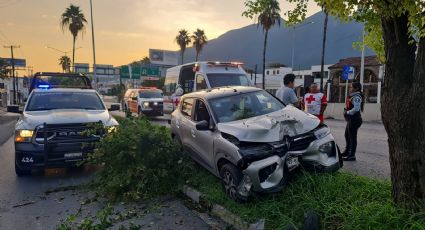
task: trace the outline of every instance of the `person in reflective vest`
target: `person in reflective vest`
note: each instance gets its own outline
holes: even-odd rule
[[[323,124],[324,121],[324,117],[323,115],[325,110],[327,106],[327,96],[322,93],[321,93],[317,84],[318,83],[312,83],[309,88],[310,89],[309,93],[305,94],[303,103],[304,111],[308,113],[312,114],[318,117]]]
[[[347,122],[347,125],[345,130],[346,150],[342,153],[344,161],[355,161],[356,159],[357,138],[358,130],[362,124],[362,120],[361,113],[364,108],[364,96],[361,91],[362,87],[360,82],[353,82],[350,86],[349,90],[350,94],[346,102],[346,107],[344,110],[344,117]]]

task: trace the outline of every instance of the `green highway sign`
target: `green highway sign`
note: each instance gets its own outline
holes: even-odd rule
[[[148,67],[144,67],[134,66],[136,67],[131,67],[131,79],[140,79],[141,76],[158,77],[159,77],[160,73],[159,72],[159,68],[157,68],[151,67],[153,68]],[[130,71],[128,66],[122,66],[120,70],[120,77],[129,79],[130,77]]]

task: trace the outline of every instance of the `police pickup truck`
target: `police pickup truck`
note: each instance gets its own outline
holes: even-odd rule
[[[111,108],[107,109],[99,94],[95,90],[91,88],[90,80],[83,75],[73,76],[68,76],[64,74],[40,73],[35,76],[31,85],[31,91],[21,116],[16,125],[15,130],[15,171],[18,176],[26,175],[30,174],[33,169],[42,169],[54,167],[61,167],[74,166],[86,157],[88,153],[93,152],[93,145],[86,144],[99,141],[102,135],[90,134],[85,133],[93,123],[101,124],[111,131],[115,129],[118,123],[107,111],[119,110],[119,105],[112,105]]]

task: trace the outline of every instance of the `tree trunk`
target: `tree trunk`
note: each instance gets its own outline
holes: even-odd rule
[[[197,50],[196,55],[196,63],[198,61],[199,53]]]
[[[72,67],[73,71],[71,72],[75,72],[75,50],[76,36],[73,36],[73,52],[72,63]]]
[[[181,62],[183,66],[184,63],[184,52],[182,49],[181,54]]]
[[[425,198],[425,89],[425,39],[422,37],[419,43],[417,56],[415,61],[415,54],[416,48],[415,43],[409,43],[412,39],[408,34],[408,15],[401,15],[397,17],[381,19],[385,46],[386,64],[386,71],[381,109],[383,122],[388,135],[392,188],[392,195],[395,202],[404,207],[416,210],[418,207],[416,201]]]
[[[328,17],[328,13],[326,9],[324,9],[325,17],[324,25],[323,30],[323,39],[322,46],[321,63],[321,68],[320,85],[320,91],[323,92],[323,87],[324,69],[324,63],[325,53],[326,41],[327,31]]]
[[[268,37],[268,30],[266,30],[265,33],[264,43],[263,52],[263,66],[262,75],[263,73],[262,80],[262,88],[265,89],[265,72],[266,56],[267,41]]]

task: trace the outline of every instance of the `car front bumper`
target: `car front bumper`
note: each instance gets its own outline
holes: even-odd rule
[[[260,160],[253,162],[243,171],[244,177],[240,186],[240,188],[245,188],[245,190],[250,190],[257,192],[267,193],[279,191],[285,184],[286,174],[290,173],[291,169],[288,169],[288,165],[286,163],[288,158],[297,158],[301,166],[307,169],[311,169],[322,172],[334,172],[341,168],[342,164],[340,160],[340,152],[334,140],[333,136],[331,134],[311,142],[307,149],[300,151],[289,151],[285,156],[281,157],[276,155]],[[260,178],[260,171],[272,166],[274,170],[269,174],[265,180]],[[319,150],[322,145],[328,143],[334,147],[328,148],[329,152],[320,152]]]
[[[52,146],[48,146],[48,149],[46,151],[44,145],[40,144],[28,143],[15,143],[15,158],[16,166],[23,170],[39,169],[59,167],[67,167],[76,165],[87,157],[88,153],[93,152],[93,148],[86,148],[83,144],[79,143],[65,144],[59,144]]]

